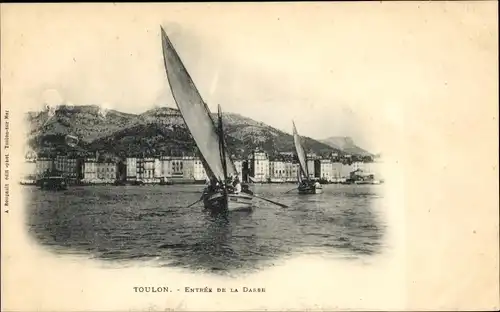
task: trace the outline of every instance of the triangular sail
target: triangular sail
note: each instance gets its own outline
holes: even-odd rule
[[[215,125],[210,115],[210,112],[200,95],[195,85],[168,37],[162,27],[161,29],[164,63],[170,87],[175,101],[188,128],[192,135],[201,154],[202,162],[209,177],[218,179],[221,182],[224,178],[224,172],[222,156],[219,150],[220,144]],[[229,175],[235,175],[234,165],[230,159],[226,156],[227,167]]]
[[[294,122],[292,120],[293,126],[293,130],[294,144],[296,149],[297,155],[299,161],[299,165],[301,173],[304,175],[305,179],[309,179],[309,175],[307,165],[307,159],[306,154],[302,146],[300,136],[299,136]]]

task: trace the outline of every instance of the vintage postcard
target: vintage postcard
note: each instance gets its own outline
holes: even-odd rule
[[[378,2],[71,4],[1,4],[1,159],[2,311],[166,311],[499,310],[498,93],[498,22],[496,1],[416,2]]]

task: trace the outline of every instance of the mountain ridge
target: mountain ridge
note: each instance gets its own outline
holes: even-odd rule
[[[29,131],[28,138],[28,144],[36,153],[49,155],[60,153],[72,153],[83,154],[97,151],[114,156],[124,157],[130,155],[180,155],[196,153],[196,145],[178,109],[167,107],[159,107],[148,110],[140,114],[123,113],[117,110],[106,110],[97,105],[87,105],[73,106],[61,105],[55,109],[38,112],[28,112],[25,116]],[[271,126],[236,113],[223,113],[227,144],[230,153],[236,157],[246,157],[252,150],[261,149],[271,155],[276,155],[280,152],[294,152],[293,136]],[[341,149],[308,137],[302,137],[306,151],[314,152],[319,155],[328,155],[332,153],[342,155],[346,153]],[[67,136],[77,137],[79,143],[75,146],[69,146],[64,142]],[[217,116],[212,112],[212,117]]]

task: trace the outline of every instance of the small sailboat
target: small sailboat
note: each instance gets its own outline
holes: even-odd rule
[[[168,80],[173,97],[186,125],[194,139],[200,153],[200,158],[209,180],[200,198],[203,202],[206,209],[218,212],[240,210],[252,210],[254,197],[258,197],[249,190],[247,185],[242,186],[238,178],[238,172],[226,149],[222,119],[222,112],[219,104],[218,111],[218,126],[212,119],[209,108],[203,100],[190,76],[164,30],[161,26],[161,32],[164,63]]]
[[[298,190],[299,194],[317,194],[322,193],[322,185],[316,180],[310,179],[307,164],[307,157],[301,142],[301,137],[299,136],[294,122],[292,120],[293,126],[293,130],[294,144],[296,149],[297,155],[299,161],[298,182]]]

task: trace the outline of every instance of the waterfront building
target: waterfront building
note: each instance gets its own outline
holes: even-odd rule
[[[83,178],[84,182],[87,182],[92,183],[97,180],[97,161],[93,158],[89,158],[85,160],[83,164]]]
[[[172,167],[171,173],[172,171],[171,176],[174,178],[183,178],[184,176],[184,163],[182,159],[182,157],[173,157],[171,161],[171,169]]]
[[[48,171],[50,171],[54,169],[54,163],[52,159],[41,157],[43,158],[38,158],[36,162],[36,176],[39,177],[46,173]]]
[[[202,163],[201,159],[197,157],[194,161],[194,179],[198,181],[205,180],[207,177],[207,175]]]
[[[309,176],[309,178],[312,178],[319,177],[315,169],[316,169],[316,164],[315,166],[316,160],[318,160],[319,159],[315,153],[307,153],[306,155],[307,161],[306,159],[306,164]]]
[[[54,166],[56,170],[62,172],[62,175],[66,177],[76,179],[78,171],[77,162],[78,161],[74,158],[68,158],[67,156],[63,155],[57,155],[55,160],[54,162]]]
[[[126,158],[126,180],[129,181],[133,181],[137,180],[137,170],[138,172],[137,165],[137,158]]]
[[[274,160],[276,161],[270,161],[269,163],[270,169],[270,174],[271,182],[282,182],[286,181],[287,177],[286,162],[282,161]]]
[[[307,162],[307,166],[309,177],[310,178],[314,178],[315,176],[315,159],[308,159]]]
[[[126,164],[121,158],[117,163],[117,168],[116,179],[121,182],[123,182],[127,180],[127,169]]]
[[[63,168],[65,164],[65,160],[67,159],[67,156],[57,155],[54,161],[54,166],[55,170],[62,172],[63,172]]]
[[[162,168],[162,164],[160,160],[161,159],[155,158],[154,161],[154,178],[156,179],[160,179],[164,177]]]
[[[182,177],[185,179],[191,180],[195,180],[194,173],[194,168],[195,158],[191,156],[184,156],[181,158],[182,164]]]
[[[167,178],[171,178],[172,176],[172,164],[171,157],[167,156],[162,156],[161,158],[160,156],[160,161],[163,177]]]
[[[290,182],[297,182],[298,180],[299,165],[298,163],[286,162],[285,163],[285,181]]]
[[[323,179],[327,181],[331,181],[332,179],[332,162],[328,159],[317,159],[315,163],[315,176],[319,178]]]
[[[116,163],[112,162],[96,162],[96,171],[98,183],[113,183],[116,179],[116,171],[117,173],[116,167],[117,167]]]
[[[161,157],[160,158],[160,164],[162,171],[162,173],[163,177],[168,178],[184,178],[184,162],[183,157],[177,156],[163,156]]]
[[[155,166],[155,159],[153,158],[140,158],[138,159],[137,160],[137,180],[139,180],[145,183],[151,183],[155,182],[154,172]]]
[[[142,158],[137,158],[136,169],[137,169],[136,171],[137,181],[142,181],[144,178],[144,159]]]
[[[268,155],[264,152],[256,150],[251,154],[250,159],[251,157],[250,168],[251,174],[250,174],[255,182],[267,182],[269,177],[269,160]]]
[[[145,158],[144,161],[144,179],[145,177],[148,181],[154,179],[155,173],[154,175],[155,165],[155,159],[153,158]]]
[[[339,162],[333,162],[332,165],[332,171],[331,175],[333,183],[334,182],[340,182],[340,180],[342,177],[342,168],[343,164]]]

